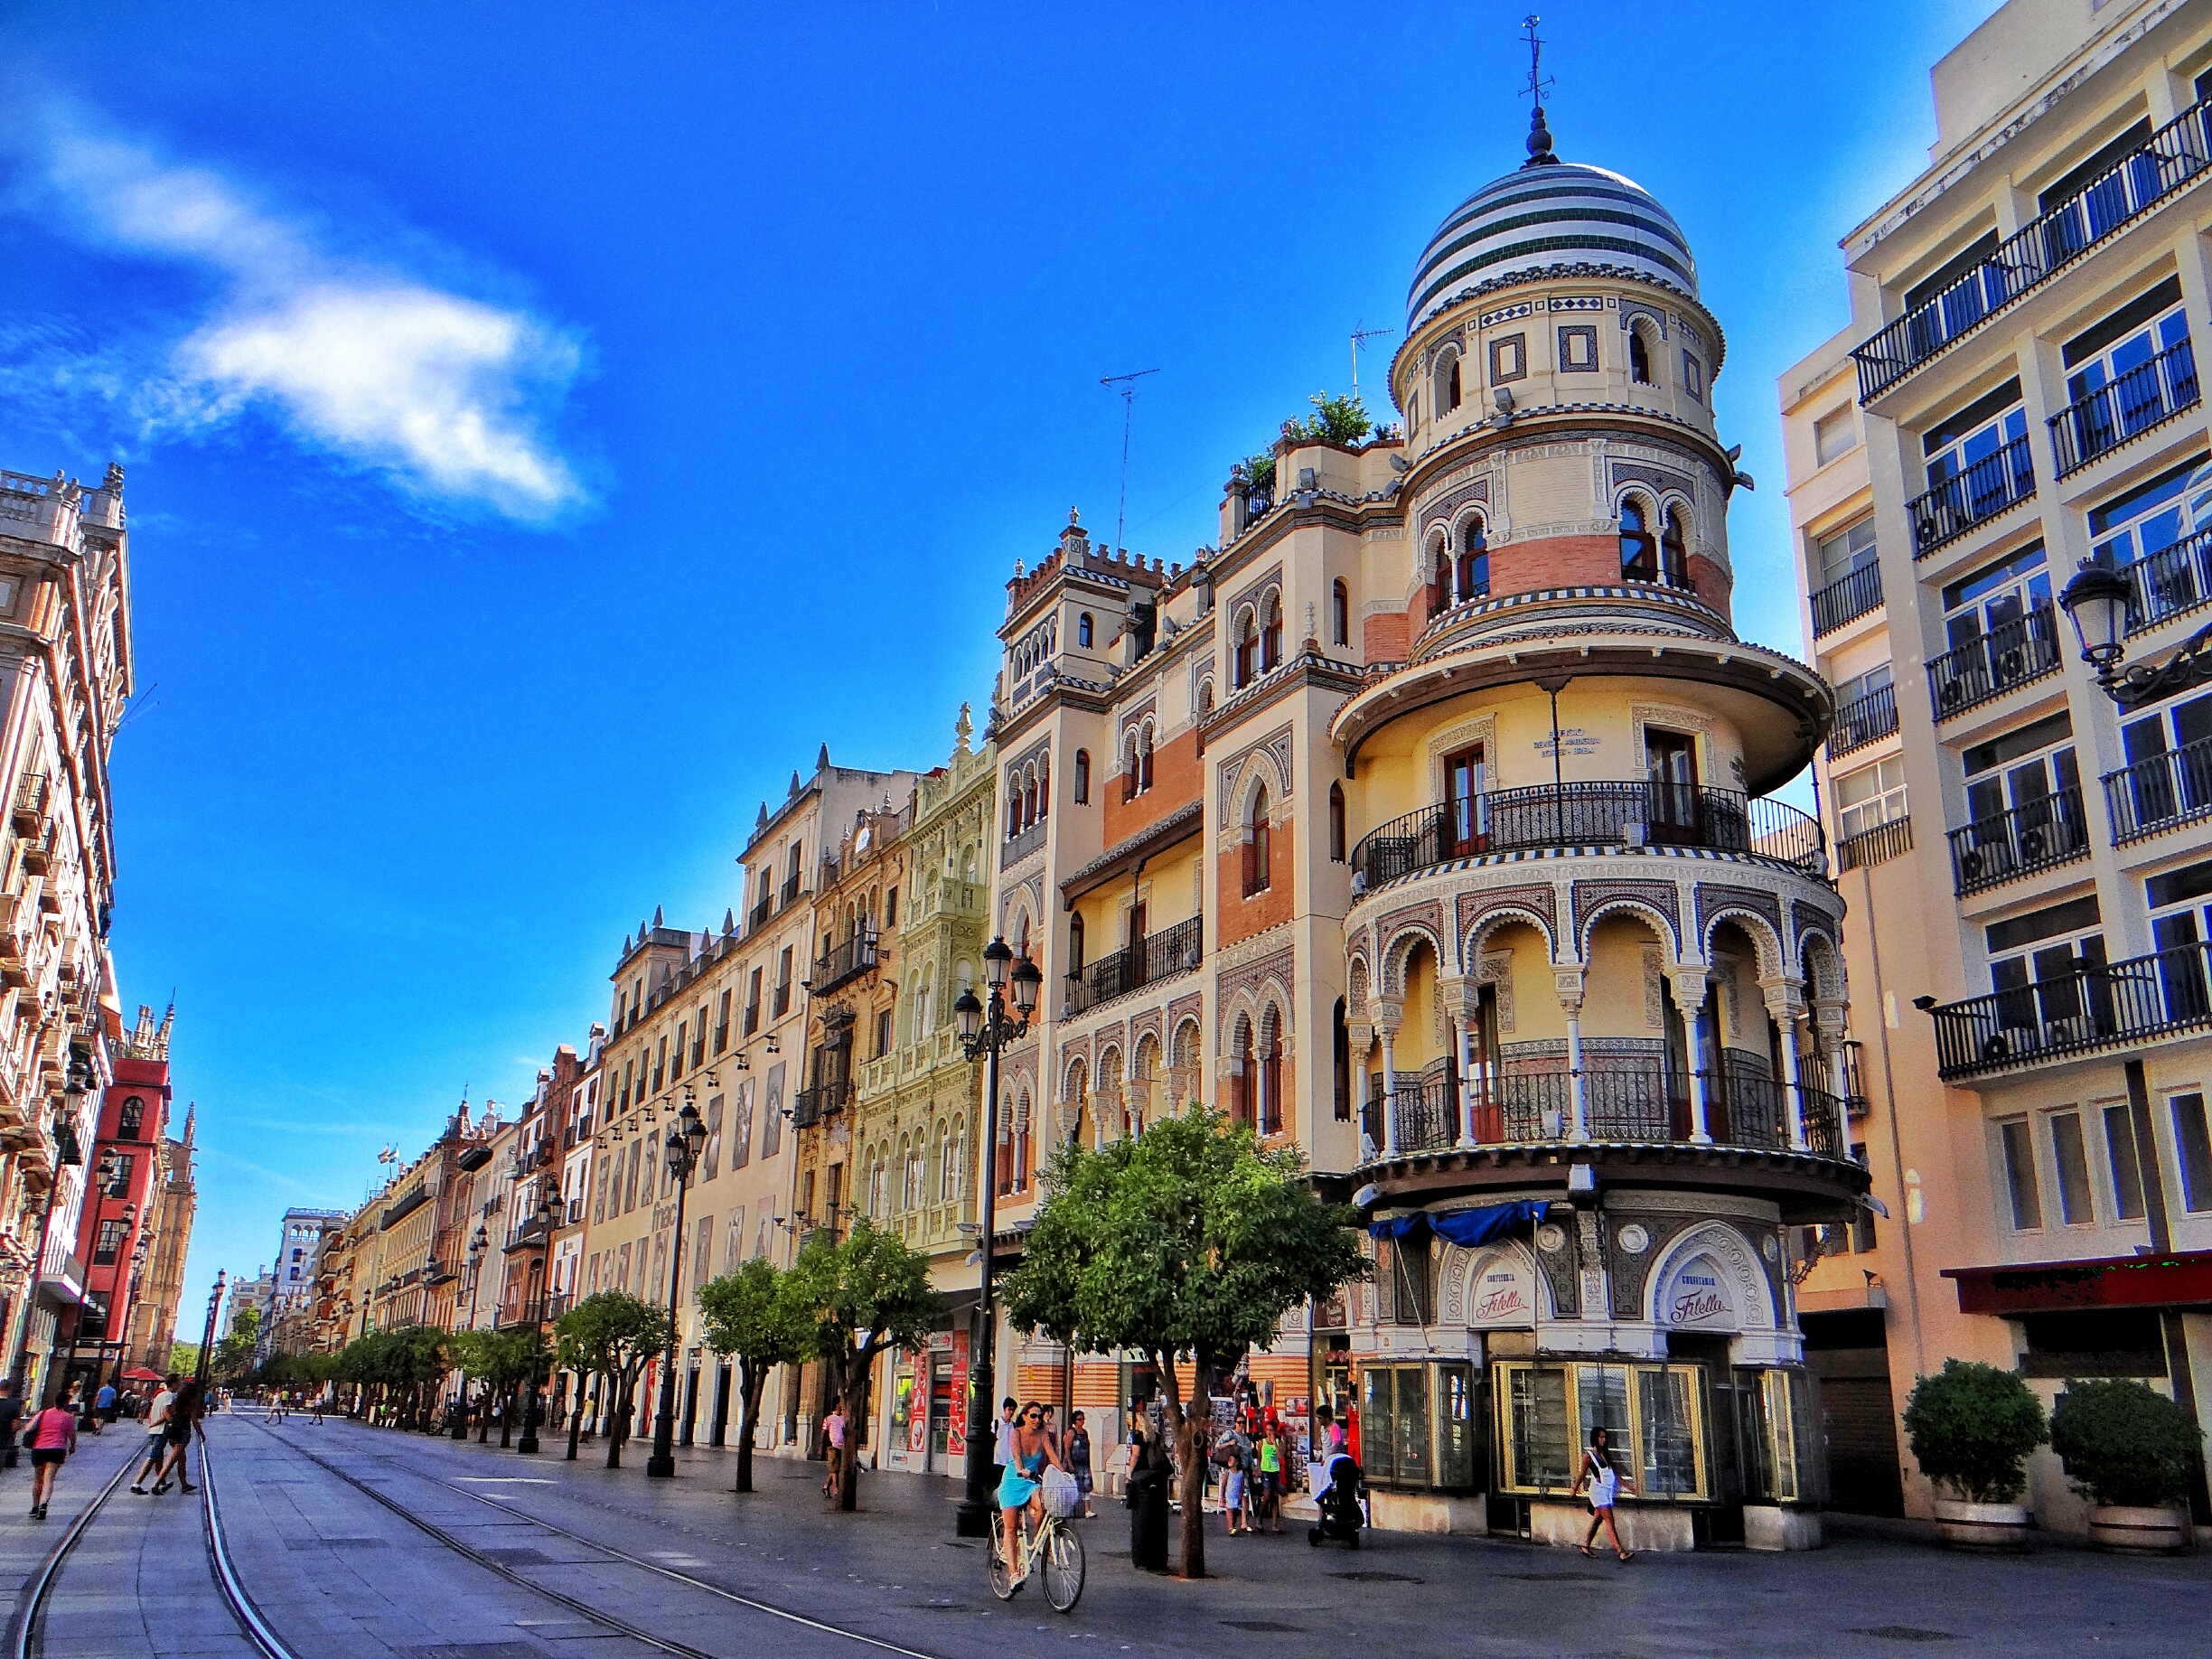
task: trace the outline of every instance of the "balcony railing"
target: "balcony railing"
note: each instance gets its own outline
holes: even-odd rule
[[[2088,856],[2089,839],[2081,789],[2071,785],[1948,832],[1956,893],[1963,895],[1999,885],[2029,874]]]
[[[1850,572],[1814,593],[1810,599],[1814,634],[1816,639],[1883,605],[1883,595],[1879,565],[1870,563]]]
[[[781,1018],[788,1013],[791,1002],[792,989],[790,982],[781,982],[773,988],[770,1014],[772,1018]]]
[[[1907,817],[1891,820],[1841,839],[1836,848],[1839,871],[1878,865],[1911,849],[1913,843],[1911,819]]]
[[[2123,374],[2048,418],[2057,476],[2063,477],[2196,404],[2200,398],[2190,342],[2186,340]]]
[[[2196,533],[2122,567],[2131,589],[2125,626],[2131,634],[2212,603],[2212,529]]]
[[[1087,965],[1081,972],[1068,974],[1064,997],[1063,1017],[1074,1015],[1132,992],[1149,983],[1195,970],[1202,955],[1202,919],[1195,915]]]
[[[1872,398],[1999,310],[2090,250],[2205,170],[2212,147],[2207,142],[2207,105],[2199,103],[2152,134],[2146,145],[1995,247],[1982,261],[1933,296],[1870,336],[1851,352],[1858,364],[1861,401]]]
[[[877,936],[872,932],[857,933],[853,937],[830,950],[815,961],[807,985],[811,994],[820,995],[842,986],[877,966]]]
[[[2079,961],[2070,972],[1934,1008],[1940,1076],[1952,1079],[2212,1026],[2212,942],[2204,942],[2108,964]]]
[[[756,1000],[745,1006],[743,1015],[743,1036],[750,1037],[757,1033],[761,1017],[760,1005]]]
[[[1728,852],[1824,875],[1824,840],[1819,821],[1777,800],[1692,785],[1626,781],[1577,782],[1497,792],[1405,815],[1372,831],[1354,848],[1351,861],[1357,879],[1369,890],[1413,872],[1482,854],[1541,848],[1673,845]]]
[[[801,888],[801,875],[794,870],[782,884],[778,896],[778,910],[790,906],[799,895]]]
[[[1688,1143],[1692,1135],[1691,1077],[1659,1056],[1586,1056],[1582,1068],[1589,1140],[1602,1142]],[[1468,1082],[1475,1145],[1551,1144],[1570,1139],[1573,1124],[1573,1077],[1562,1062],[1542,1071],[1498,1073]],[[1707,1134],[1716,1143],[1775,1150],[1789,1148],[1788,1085],[1767,1075],[1761,1068],[1729,1053],[1720,1068],[1703,1073]],[[1439,1151],[1458,1142],[1460,1109],[1444,1076],[1400,1081],[1389,1101],[1398,1155]],[[1796,1085],[1806,1148],[1823,1156],[1839,1157],[1842,1098],[1810,1083]],[[1363,1128],[1382,1151],[1380,1093],[1363,1115]]]
[[[2205,739],[2148,757],[2104,776],[2102,781],[2117,844],[2126,842],[2212,814],[2212,739]]]
[[[1840,707],[1828,738],[1828,752],[1832,760],[1897,732],[1898,722],[1894,684],[1885,685]]]
[[[1049,819],[1040,817],[1037,821],[1008,839],[1001,855],[1001,867],[1009,867],[1026,858],[1044,846],[1049,827]]]
[[[843,1110],[849,1097],[851,1086],[848,1080],[837,1080],[799,1091],[794,1099],[792,1122],[797,1129],[810,1127],[827,1116],[834,1115]]]
[[[2046,603],[1973,640],[1929,660],[1926,668],[1936,718],[1941,721],[2058,670],[2062,651],[2053,607]]]
[[[570,1309],[572,1296],[566,1292],[520,1298],[501,1307],[495,1319],[496,1326],[501,1330],[538,1326],[561,1317]]]
[[[748,920],[748,932],[757,931],[764,925],[772,913],[773,901],[771,893],[764,891],[750,910]]]
[[[2036,483],[2028,438],[2025,433],[1961,471],[1938,482],[1906,504],[1913,532],[1915,558],[1922,558],[2035,494]]]

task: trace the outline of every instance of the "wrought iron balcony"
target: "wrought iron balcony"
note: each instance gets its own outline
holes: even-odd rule
[[[2206,739],[2145,758],[2104,776],[2102,782],[2116,843],[2122,844],[2212,814],[2212,739]]]
[[[1689,1143],[1692,1133],[1691,1078],[1658,1056],[1586,1056],[1582,1066],[1589,1140],[1599,1142]],[[1561,1061],[1540,1070],[1497,1073],[1468,1083],[1473,1139],[1476,1146],[1556,1144],[1570,1139],[1573,1122],[1573,1077]],[[1773,1150],[1789,1149],[1788,1086],[1748,1062],[1729,1054],[1719,1069],[1703,1073],[1707,1133],[1714,1143]],[[1388,1102],[1399,1156],[1441,1151],[1457,1143],[1461,1130],[1458,1104],[1445,1076],[1400,1080]],[[1811,1083],[1795,1085],[1806,1148],[1823,1157],[1840,1157],[1842,1098]],[[1381,1153],[1383,1101],[1379,1092],[1363,1115],[1364,1131]]]
[[[502,1330],[533,1327],[561,1317],[570,1309],[572,1296],[565,1292],[520,1298],[500,1308],[495,1319],[496,1328]]]
[[[803,1129],[818,1123],[823,1117],[834,1115],[843,1110],[849,1097],[851,1086],[848,1080],[837,1080],[799,1091],[794,1097],[792,1120],[794,1127]]]
[[[1912,824],[1909,816],[1891,820],[1839,840],[1836,848],[1839,871],[1877,865],[1910,850],[1913,845]]]
[[[787,980],[774,986],[772,993],[770,1015],[772,1018],[781,1018],[789,1012],[792,988]]]
[[[2212,529],[2198,532],[2121,567],[2132,588],[2126,613],[2126,630],[2132,634],[2212,603]]]
[[[772,914],[773,895],[764,890],[751,909],[748,917],[748,932],[757,931],[764,926]]]
[[[1814,636],[1821,637],[1880,607],[1884,604],[1879,565],[1870,562],[1853,570],[1813,594],[1810,600]]]
[[[860,933],[826,952],[815,961],[806,987],[811,994],[819,996],[839,988],[877,966],[877,935],[871,931]]]
[[[2189,1031],[2212,1025],[2212,942],[2203,942],[2112,963],[2081,961],[2067,973],[1934,1008],[1940,1077],[1950,1080]]]
[[[1577,782],[1496,792],[1410,813],[1373,830],[1354,848],[1351,862],[1361,892],[1419,871],[1483,854],[1534,848],[1678,845],[1730,853],[1824,876],[1824,839],[1819,821],[1778,800],[1692,785],[1625,781]]]
[[[1897,732],[1898,722],[1894,684],[1881,687],[1839,708],[1827,743],[1831,761]]]
[[[2003,307],[2120,231],[2173,192],[2203,175],[2212,151],[2207,134],[2207,104],[2198,103],[2154,132],[2142,148],[1993,248],[1980,263],[1934,295],[1870,336],[1851,352],[1858,365],[1861,402],[1870,400]]]
[[[2036,483],[2028,438],[2025,433],[1954,474],[1939,481],[1906,504],[1913,533],[1915,558],[1921,558],[2035,494]]]
[[[2053,607],[2048,602],[1977,638],[1929,660],[1926,668],[1936,718],[1939,721],[1955,716],[2016,688],[2058,670],[2062,651]]]
[[[756,1000],[745,1006],[743,1016],[743,1036],[749,1037],[756,1034],[760,1026],[761,1013],[760,1005]]]
[[[801,890],[801,876],[795,871],[784,880],[779,891],[778,909],[786,908],[797,899]]]
[[[2200,398],[2190,342],[2186,340],[2123,374],[2048,418],[2057,477],[2063,477],[2197,404]]]
[[[2089,840],[2081,790],[2071,785],[1948,832],[1956,892],[1962,895],[2088,856]]]
[[[1066,978],[1062,1013],[1064,1017],[1078,1014],[1141,989],[1148,984],[1196,970],[1202,956],[1202,917],[1193,916],[1101,958]]]

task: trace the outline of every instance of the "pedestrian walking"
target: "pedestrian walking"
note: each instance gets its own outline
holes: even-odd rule
[[[148,1495],[146,1480],[158,1475],[165,1456],[166,1445],[166,1426],[176,1399],[176,1391],[181,1380],[179,1373],[172,1373],[166,1377],[163,1387],[154,1397],[145,1417],[147,1438],[143,1465],[130,1489],[137,1495]]]
[[[319,1392],[313,1396],[311,1406],[311,1425],[319,1426],[323,1422],[324,1401],[323,1393]]]
[[[1066,1448],[1066,1459],[1076,1482],[1083,1502],[1083,1519],[1094,1518],[1095,1512],[1092,1505],[1093,1476],[1092,1459],[1092,1446],[1084,1411],[1078,1410],[1073,1413]]]
[[[155,1495],[165,1493],[173,1483],[188,1494],[199,1490],[189,1481],[186,1454],[195,1430],[205,1436],[199,1423],[206,1407],[202,1385],[194,1380],[186,1382],[178,1392],[164,1429],[165,1441],[161,1476],[153,1489]]]
[[[824,1422],[824,1449],[828,1469],[823,1488],[823,1495],[833,1502],[839,1498],[847,1423],[841,1401],[834,1404]]]
[[[1147,1441],[1140,1428],[1133,1430],[1135,1455],[1124,1497],[1131,1514],[1131,1556],[1135,1568],[1161,1573],[1167,1569],[1171,1471],[1163,1445],[1157,1439]]]
[[[1624,1546],[1617,1530],[1615,1509],[1618,1488],[1626,1480],[1611,1464],[1607,1430],[1602,1426],[1593,1429],[1590,1443],[1572,1493],[1578,1495],[1588,1486],[1592,1516],[1589,1530],[1580,1548],[1586,1557],[1594,1555],[1590,1547],[1601,1528],[1608,1533],[1620,1561],[1631,1561],[1633,1553]],[[1626,1482],[1632,1491],[1634,1482]]]
[[[5,1444],[5,1458],[0,1460],[0,1467],[14,1468],[19,1463],[20,1449],[16,1431],[22,1414],[21,1402],[14,1392],[15,1385],[9,1380],[0,1380],[0,1443]]]
[[[1249,1457],[1249,1445],[1233,1420],[1216,1443],[1213,1461],[1223,1470],[1223,1504],[1228,1535],[1233,1537],[1242,1535],[1248,1530],[1242,1518]]]
[[[29,1517],[43,1521],[60,1467],[77,1445],[77,1412],[61,1402],[61,1390],[57,1387],[46,1408],[34,1415],[23,1438],[33,1452],[33,1482]]]
[[[117,1417],[117,1392],[112,1383],[103,1383],[96,1395],[94,1404],[95,1432],[101,1431],[105,1425],[113,1423]]]
[[[1016,1429],[1017,1401],[1008,1395],[1002,1402],[1000,1417],[995,1427],[993,1488],[1003,1479],[1006,1469],[1011,1466]]]
[[[1281,1429],[1278,1424],[1262,1436],[1256,1447],[1258,1467],[1256,1476],[1260,1494],[1258,1514],[1268,1522],[1270,1532],[1280,1534],[1280,1501],[1285,1464]]]

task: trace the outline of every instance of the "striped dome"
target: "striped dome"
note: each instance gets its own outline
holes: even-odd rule
[[[1696,296],[1695,262],[1680,226],[1651,195],[1627,178],[1604,168],[1546,161],[1523,167],[1485,186],[1448,216],[1431,240],[1417,268],[1409,298],[1408,334],[1466,288],[1518,271],[1579,261],[1623,267],[1657,278]]]

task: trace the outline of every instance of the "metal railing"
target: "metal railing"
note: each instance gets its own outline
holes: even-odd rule
[[[2131,586],[2125,626],[2131,634],[2212,603],[2212,529],[2195,533],[2121,567]]]
[[[1582,1069],[1589,1141],[1688,1144],[1692,1138],[1691,1077],[1655,1054],[1586,1056]],[[1495,1073],[1469,1083],[1468,1108],[1475,1145],[1548,1144],[1568,1140],[1573,1126],[1573,1078],[1563,1061],[1545,1070]],[[1707,1134],[1716,1143],[1774,1150],[1789,1149],[1788,1084],[1768,1076],[1757,1064],[1729,1052],[1719,1068],[1703,1073]],[[1436,1152],[1458,1143],[1460,1107],[1444,1076],[1399,1081],[1387,1104],[1400,1157]],[[1796,1085],[1807,1150],[1838,1158],[1843,1100],[1812,1083]],[[1379,1083],[1361,1116],[1364,1132],[1382,1153],[1383,1100]]]
[[[761,1019],[761,1006],[758,1001],[752,1001],[744,1008],[742,1030],[745,1036],[749,1037],[757,1033]]]
[[[1948,831],[1955,892],[1962,895],[1996,886],[2030,873],[2088,856],[2089,838],[2081,789],[2068,786]]]
[[[778,983],[773,988],[770,1014],[771,1018],[781,1018],[788,1013],[792,996],[792,988],[789,981]]]
[[[1067,976],[1064,999],[1064,1015],[1080,1014],[1156,981],[1196,970],[1202,956],[1202,918],[1195,915],[1108,955]]]
[[[1913,845],[1912,822],[1909,816],[1883,823],[1839,840],[1835,848],[1839,871],[1877,865],[1910,850]]]
[[[570,1309],[572,1299],[570,1292],[524,1298],[502,1306],[496,1317],[496,1326],[501,1330],[539,1325],[560,1318]]]
[[[778,900],[779,910],[789,906],[799,895],[801,888],[801,875],[795,871],[785,878],[779,890]]]
[[[1871,562],[1851,571],[1812,595],[1810,602],[1814,635],[1818,638],[1883,605],[1883,594],[1879,566]]]
[[[1730,853],[1824,875],[1824,839],[1819,820],[1779,801],[1695,785],[1624,781],[1577,782],[1496,792],[1406,814],[1369,832],[1352,851],[1351,865],[1368,890],[1421,869],[1482,854],[1540,848],[1645,845],[1687,846]]]
[[[2205,104],[2199,102],[2152,134],[2144,146],[2073,195],[1996,245],[1981,262],[1931,297],[1871,335],[1851,353],[1858,364],[1861,402],[1871,399],[2007,304],[2025,294],[2203,173],[2212,154]]]
[[[772,914],[773,895],[764,891],[750,910],[748,917],[748,932],[756,931],[764,926]]]
[[[843,943],[831,948],[815,961],[807,984],[811,994],[820,995],[842,985],[877,966],[877,935],[871,931],[858,933]]]
[[[1954,474],[1938,481],[1906,504],[1912,530],[1917,560],[2032,496],[2037,489],[2028,436],[2023,434]]]
[[[795,1128],[805,1128],[842,1111],[848,1100],[851,1090],[849,1080],[836,1080],[799,1091],[794,1098],[792,1120]]]
[[[2108,964],[2081,960],[2069,972],[1934,1008],[1940,1077],[1951,1079],[2080,1053],[2114,1044],[2148,1039],[2212,1026],[2212,942],[2202,942]]]
[[[1828,738],[1828,751],[1832,760],[1897,732],[1898,722],[1894,684],[1882,686],[1839,708]]]
[[[2137,761],[2101,778],[2116,843],[2123,843],[2212,814],[2212,739],[2204,739]]]
[[[2190,341],[2184,340],[2071,404],[2048,418],[2057,473],[2061,478],[2198,403],[2200,396]]]
[[[2045,603],[1983,635],[1930,659],[1926,664],[1936,719],[1941,721],[2058,670],[2062,650],[2053,606]]]

